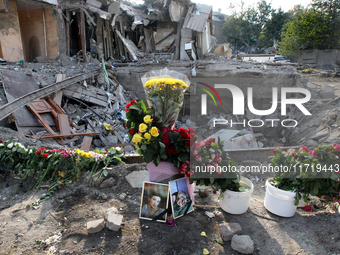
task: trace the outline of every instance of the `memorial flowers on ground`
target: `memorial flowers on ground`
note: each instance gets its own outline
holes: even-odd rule
[[[125,152],[119,147],[115,148],[113,147],[105,151],[91,151],[87,152],[79,150],[74,151],[68,148],[64,150],[62,149],[54,149],[42,148],[38,149],[32,148],[27,148],[19,143],[10,141],[4,142],[0,142],[0,170],[7,174],[11,171],[18,175],[21,183],[27,183],[27,192],[39,189],[43,182],[49,182],[49,191],[72,183],[72,180],[78,180],[82,172],[87,171],[91,171],[90,180],[90,185],[94,176],[103,174],[107,176],[107,167],[111,164],[118,164],[124,157]]]
[[[294,149],[290,149],[286,151],[279,148],[273,150],[274,156],[271,161],[274,166],[284,167],[288,170],[284,172],[281,171],[278,176],[274,178],[272,185],[278,188],[296,193],[296,205],[302,196],[307,203],[308,195],[318,196],[323,198],[327,201],[337,202],[340,197],[340,144],[334,144],[329,146],[319,145],[316,149],[310,150],[305,146],[300,146],[298,150]]]

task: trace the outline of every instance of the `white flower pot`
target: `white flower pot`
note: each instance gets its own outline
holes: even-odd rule
[[[277,188],[270,184],[270,181],[273,179],[271,178],[266,181],[265,188],[266,186],[266,191],[264,201],[264,205],[267,210],[272,213],[279,216],[284,217],[290,217],[294,216],[297,206],[294,205],[295,201],[295,197],[296,195],[294,192],[286,191]]]
[[[220,202],[220,205],[223,210],[228,213],[233,214],[242,214],[246,212],[247,211],[251,195],[253,192],[254,187],[252,182],[248,179],[244,177],[241,177],[241,184],[242,184],[250,188],[251,189],[245,192],[238,192],[227,190],[223,193],[223,197]]]

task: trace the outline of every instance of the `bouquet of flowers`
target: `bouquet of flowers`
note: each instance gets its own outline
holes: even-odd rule
[[[240,177],[238,172],[236,169],[236,163],[229,157],[227,153],[223,148],[223,141],[221,141],[219,137],[217,144],[215,138],[212,138],[206,141],[202,140],[197,143],[195,143],[191,151],[190,166],[182,165],[184,171],[191,171],[191,175],[195,177],[190,179],[191,183],[195,181],[197,185],[212,186],[216,190],[220,190],[222,194],[228,189],[234,191],[244,191],[245,188],[240,186]]]
[[[319,145],[315,150],[310,150],[305,146],[300,146],[298,150],[292,149],[285,151],[278,148],[273,150],[274,156],[271,161],[273,166],[281,167],[285,167],[291,171],[282,171],[278,176],[274,178],[272,185],[280,189],[289,191],[296,192],[296,199],[295,203],[297,205],[303,194],[304,201],[307,202],[308,196],[310,194],[314,196],[322,197],[326,198],[326,201],[337,201],[340,197],[340,144],[334,144],[333,145],[327,146]]]
[[[190,129],[178,128],[180,129],[172,128],[174,129],[162,126],[162,123],[156,121],[154,108],[151,106],[147,107],[143,101],[139,102],[132,100],[126,107],[127,126],[129,129],[128,133],[129,137],[135,145],[135,148],[138,150],[139,154],[143,156],[146,163],[153,161],[156,166],[162,161],[173,162],[178,168],[181,163],[185,162],[189,159],[190,151],[190,146],[194,143],[195,139],[194,129],[188,128]]]
[[[149,106],[153,106],[154,110],[154,114],[157,122],[161,123],[162,126],[169,128],[174,124],[177,118],[183,103],[184,95],[185,90],[189,87],[190,83],[189,79],[183,74],[165,68],[161,70],[154,70],[147,73],[141,78],[144,88],[147,100]]]

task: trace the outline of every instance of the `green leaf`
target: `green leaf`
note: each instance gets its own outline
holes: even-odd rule
[[[159,144],[161,148],[166,148],[166,145],[163,143],[159,141]]]
[[[132,110],[132,109],[135,110],[139,110],[138,106],[135,104],[133,105],[131,105],[129,109]]]
[[[108,172],[105,168],[103,171],[103,175],[106,177],[108,174]]]
[[[145,151],[147,148],[145,144],[144,143],[141,147],[141,149]]]
[[[143,100],[142,100],[140,104],[141,108],[143,111],[144,112],[146,112],[147,108],[146,105]]]

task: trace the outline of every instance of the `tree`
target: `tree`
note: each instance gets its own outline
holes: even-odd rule
[[[293,19],[291,14],[289,13],[285,13],[281,8],[277,11],[273,10],[271,14],[271,19],[266,22],[263,30],[261,33],[260,39],[261,43],[260,47],[270,47],[274,45],[274,41],[281,41],[281,34],[284,24],[292,20]]]
[[[328,31],[327,16],[323,13],[319,12],[314,9],[310,9],[303,12],[294,20],[287,23],[283,26],[283,31],[281,35],[282,40],[278,45],[278,50],[279,54],[283,55],[300,54],[302,50],[313,49],[322,49],[325,47],[325,43],[329,37]]]
[[[266,23],[270,15],[271,11],[271,5],[267,4],[265,0],[262,0],[257,3],[257,7],[249,7],[243,12],[243,2],[241,2],[242,6],[242,11],[239,13],[233,12],[235,13],[227,18],[223,28],[223,32],[227,37],[229,42],[235,46],[235,49],[245,45],[248,49],[248,53],[252,46],[256,48],[259,41],[260,34]]]
[[[328,28],[329,40],[325,43],[327,44],[329,48],[335,48],[340,46],[340,41],[339,43],[340,35],[340,1],[338,0],[313,0],[313,2],[312,6],[318,11],[326,15],[327,17],[327,22],[329,26]]]

